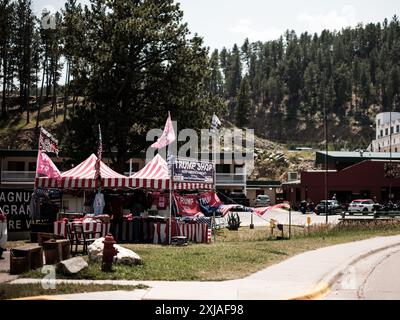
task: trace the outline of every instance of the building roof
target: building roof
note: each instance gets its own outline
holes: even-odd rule
[[[301,180],[295,180],[293,181],[284,182],[283,181],[282,186],[287,186],[296,185],[296,186],[301,184]]]
[[[367,151],[361,152],[356,152],[328,151],[327,157],[329,162],[334,162],[338,161],[343,162],[358,162],[368,160],[400,160],[400,153],[396,153],[378,152],[371,152]],[[325,159],[326,153],[325,151],[316,151],[316,163],[324,163]]]
[[[37,148],[36,150],[27,150],[9,149],[0,149],[0,157],[37,157],[38,152]],[[56,155],[54,154],[49,154],[52,155]]]
[[[246,183],[246,187],[249,188],[274,188],[278,187],[278,189],[282,185],[280,181],[247,181]]]

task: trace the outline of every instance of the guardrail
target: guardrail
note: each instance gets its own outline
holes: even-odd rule
[[[393,218],[400,217],[400,211],[390,211],[378,210],[380,211],[367,212],[369,213],[363,212],[352,212],[344,211],[342,214],[342,219],[354,219],[363,217],[384,218]]]
[[[1,174],[1,181],[6,182],[32,182],[34,181],[36,172],[34,171],[2,171]]]
[[[216,184],[219,185],[246,185],[246,175],[244,174],[229,174],[217,173],[216,176]]]

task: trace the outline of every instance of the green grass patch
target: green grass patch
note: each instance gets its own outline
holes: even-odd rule
[[[0,286],[0,300],[20,298],[31,297],[45,295],[47,296],[52,295],[68,294],[81,293],[93,292],[102,291],[118,291],[116,290],[132,291],[138,289],[145,289],[149,287],[142,285],[132,286],[110,285],[95,285],[57,284],[55,289],[44,289],[41,284],[16,284],[2,283]]]
[[[276,236],[281,234],[276,230],[272,236],[270,228],[264,227],[251,230],[247,228],[241,228],[237,231],[221,230],[217,238],[217,242],[212,244],[191,244],[185,247],[167,246],[144,244],[129,244],[123,245],[137,253],[143,258],[143,264],[134,267],[118,265],[113,266],[114,271],[110,273],[101,272],[100,263],[90,263],[89,268],[70,278],[75,279],[116,279],[139,280],[202,281],[216,281],[242,278],[269,266],[306,251],[337,244],[361,240],[377,236],[386,236],[400,234],[400,220],[395,220],[387,222],[378,222],[373,225],[358,224],[346,226],[339,226],[328,225],[314,226],[309,229],[301,227],[292,227],[292,239],[276,240]],[[24,277],[30,277],[39,278],[43,277],[39,270],[24,274]],[[286,238],[288,229],[285,225],[284,235]]]

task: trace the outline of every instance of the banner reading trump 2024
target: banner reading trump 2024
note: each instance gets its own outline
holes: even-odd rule
[[[30,218],[30,210],[29,205],[31,197],[32,192],[31,190],[11,189],[0,189],[0,206],[4,212],[7,216],[8,227],[8,231],[11,232],[26,231],[30,230],[31,219]]]
[[[192,159],[181,158],[177,158],[174,162],[173,167],[173,180],[176,182],[188,182],[209,183],[213,183],[214,177],[214,166],[212,163],[199,161]]]

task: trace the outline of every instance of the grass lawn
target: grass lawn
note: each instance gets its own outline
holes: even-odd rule
[[[127,286],[105,285],[82,285],[62,284],[58,284],[55,289],[45,289],[39,284],[35,284],[13,285],[5,283],[0,284],[0,300],[20,298],[37,296],[42,295],[51,295],[68,294],[81,293],[103,291],[113,291],[120,290],[131,291],[137,289],[143,289],[148,287],[142,285],[134,286]]]
[[[79,279],[115,279],[148,280],[193,280],[202,281],[217,280],[215,281],[241,278],[302,252],[336,244],[361,240],[377,236],[386,236],[400,234],[400,220],[394,220],[387,222],[378,222],[374,225],[336,226],[314,226],[307,235],[303,228],[294,227],[292,232],[293,238],[289,240],[275,240],[270,237],[270,229],[265,227],[252,230],[248,228],[242,228],[237,231],[222,230],[218,236],[216,244],[190,244],[185,247],[166,246],[143,244],[128,244],[124,246],[138,253],[143,258],[143,264],[133,267],[114,265],[114,273],[104,273],[100,271],[100,265],[96,263],[90,263],[88,268],[72,278]],[[38,278],[44,277],[39,271],[33,271],[23,276]]]

